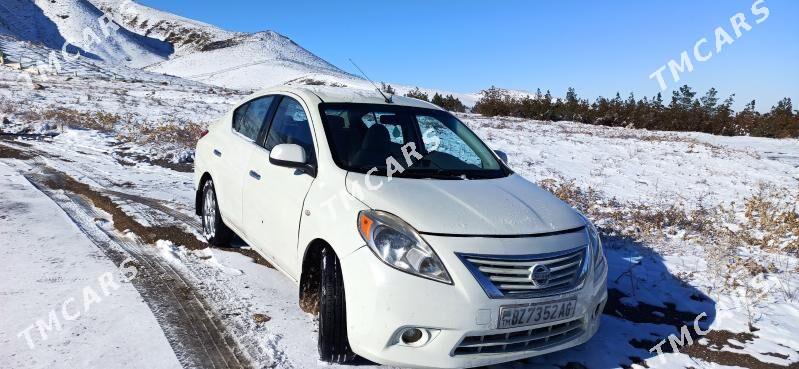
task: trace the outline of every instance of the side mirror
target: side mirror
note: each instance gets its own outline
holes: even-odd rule
[[[269,157],[269,161],[273,165],[297,169],[314,176],[316,171],[313,165],[309,164],[304,148],[295,144],[279,144],[272,148]]]
[[[502,151],[498,150],[495,150],[496,155],[506,164],[508,164],[508,157],[506,153]]]

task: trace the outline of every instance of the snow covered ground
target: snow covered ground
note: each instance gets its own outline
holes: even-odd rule
[[[585,189],[591,188],[618,200],[657,205],[682,202],[689,206],[708,206],[729,205],[732,201],[740,204],[757,190],[760,184],[768,184],[783,189],[795,196],[799,191],[799,161],[796,157],[799,139],[780,140],[748,137],[722,137],[696,133],[652,132],[641,130],[595,126],[565,122],[549,122],[485,118],[475,115],[460,116],[497,149],[507,152],[512,167],[532,180],[571,179]]]
[[[735,291],[716,290],[711,270],[697,242],[670,238],[638,240],[620,236],[607,236],[604,240],[610,266],[609,281],[612,297],[598,335],[585,345],[559,353],[501,366],[502,368],[579,366],[598,368],[643,365],[653,368],[697,367],[778,367],[799,362],[796,301],[776,290],[752,304]],[[614,171],[602,172],[603,162],[623,166],[633,153],[645,153],[638,166],[622,167],[620,171],[643,167],[656,167],[661,157],[675,156],[684,179],[703,178],[718,182],[730,173],[717,168],[762,168],[756,171],[742,170],[732,177],[739,181],[766,180],[794,191],[796,168],[789,158],[799,153],[799,145],[789,141],[740,138],[718,140],[719,149],[697,150],[714,137],[592,127],[574,123],[512,122],[466,115],[465,120],[494,147],[509,151],[512,166],[534,182],[553,178],[588,183],[606,197],[616,197],[634,204],[651,196],[693,190],[694,184],[657,181],[661,174],[653,169],[638,171],[634,196],[622,181],[629,177]],[[198,295],[202,296],[256,366],[307,368],[323,365],[316,360],[313,317],[301,311],[296,303],[297,289],[286,277],[266,266],[254,262],[249,251],[206,248],[199,240],[183,246],[184,240],[168,232],[158,236],[159,241],[141,246],[182,274]],[[24,173],[27,168],[45,166],[89,185],[95,192],[107,194],[127,215],[146,226],[176,226],[194,236],[200,227],[193,213],[191,175],[133,159],[124,153],[127,147],[111,134],[79,130],[71,130],[46,141],[1,141],[38,159],[15,160],[9,165]],[[674,326],[689,324],[704,311],[701,327],[714,332],[678,353],[664,353],[665,363],[648,351],[678,329]],[[797,289],[796,258],[783,256],[779,271],[758,277]],[[750,193],[743,186],[741,191],[718,191],[704,201],[715,203],[739,201]],[[749,333],[750,312],[758,331]],[[783,153],[777,158],[759,154],[768,152]],[[684,196],[688,204],[698,197]],[[602,157],[599,162],[585,158]]]
[[[314,318],[298,309],[296,286],[273,269],[253,261],[250,249],[228,250],[207,248],[198,236],[199,222],[193,211],[191,173],[173,170],[169,159],[192,147],[166,142],[167,137],[156,134],[150,141],[135,141],[137,128],[172,124],[178,128],[194,122],[202,125],[214,119],[245,95],[239,92],[140,71],[131,79],[59,76],[37,81],[43,89],[31,89],[15,76],[18,71],[4,69],[0,71],[0,99],[5,121],[0,127],[4,132],[53,133],[54,138],[29,141],[7,136],[0,144],[24,152],[25,159],[0,159],[34,181],[43,179],[30,173],[66,176],[89,187],[50,189],[42,182],[42,191],[68,194],[75,189],[108,199],[117,209],[77,200],[64,195],[58,206],[87,213],[80,229],[99,229],[135,255],[145,255],[152,264],[173,270],[169,278],[180,278],[202,307],[196,314],[210,314],[210,326],[224,327],[219,339],[242,354],[218,353],[214,357],[237,356],[257,367],[268,366],[304,368],[317,367]],[[763,296],[753,296],[744,288],[720,288],[717,266],[710,263],[705,250],[724,244],[686,235],[689,230],[671,229],[668,234],[636,236],[614,229],[615,219],[601,217],[595,220],[606,227],[605,247],[609,258],[611,298],[597,337],[578,348],[500,367],[573,367],[604,368],[646,366],[653,368],[742,366],[747,367],[777,367],[799,362],[796,300],[798,285],[795,256],[751,247],[734,250],[733,256],[775,267],[750,279],[772,288]],[[571,181],[583,191],[593,191],[601,215],[647,207],[658,210],[679,203],[684,210],[728,206],[739,218],[745,211],[745,204],[763,183],[790,197],[797,195],[799,141],[742,137],[720,137],[690,133],[670,133],[590,126],[566,122],[554,123],[460,115],[491,147],[508,152],[512,168],[534,182],[563,184]],[[665,363],[648,351],[704,311],[702,326],[715,332],[677,353],[664,354]],[[186,322],[159,313],[169,307],[152,310],[179,362],[186,367],[196,355],[197,345],[179,335]],[[64,127],[61,115],[49,116],[45,113],[64,107],[82,113],[114,113],[112,130],[105,132]],[[147,284],[141,287],[147,304],[156,304]],[[2,353],[16,356],[30,355],[14,349]],[[93,222],[97,211],[107,222]],[[45,299],[59,301],[61,297],[47,293]],[[134,230],[116,229],[115,224],[123,224]],[[190,170],[190,161],[175,169]],[[4,185],[0,193],[14,197]],[[21,340],[11,335],[10,340],[18,346]],[[758,330],[749,333],[750,320]],[[69,346],[84,356],[81,348]],[[14,309],[14,315],[28,312]]]
[[[0,258],[4,261],[0,273],[0,295],[3,301],[0,316],[0,367],[8,368],[83,367],[113,368],[126,367],[176,368],[180,366],[157,321],[135,288],[125,280],[136,277],[135,266],[129,263],[117,265],[105,256],[57,205],[8,165],[0,163]]]
[[[202,248],[188,248],[184,245],[177,245],[173,234],[164,233],[157,236],[165,238],[149,245],[140,245],[142,252],[152,253],[179,272],[203,298],[211,302],[210,314],[217,315],[232,332],[238,345],[243,348],[256,367],[311,368],[320,365],[316,353],[315,321],[312,316],[301,311],[297,305],[298,288],[275,269],[253,262],[251,251],[240,252],[210,248],[195,238]],[[177,225],[193,237],[199,230],[199,223],[193,213],[193,193],[190,173],[178,172],[146,163],[131,163],[115,151],[117,141],[105,134],[83,131],[70,131],[51,140],[41,141],[12,141],[5,144],[42,157],[32,163],[13,159],[8,163],[17,170],[27,173],[40,173],[52,170],[61,173],[66,173],[83,183],[89,184],[98,194],[108,194],[118,201],[122,210],[143,226]],[[102,222],[100,226],[107,229],[120,220],[113,216],[110,222]],[[136,237],[133,233],[115,231],[123,238]],[[16,349],[11,349],[0,354],[14,354]],[[26,224],[36,223],[34,219],[25,219]],[[95,224],[83,224],[91,229]],[[79,352],[81,347],[72,347]]]

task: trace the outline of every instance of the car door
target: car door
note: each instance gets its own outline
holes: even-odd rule
[[[256,142],[262,135],[269,110],[274,100],[274,96],[264,96],[252,100],[242,105],[233,112],[230,134],[222,135],[220,140],[212,148],[214,156],[218,159],[217,171],[214,175],[214,181],[217,192],[217,199],[221,212],[229,225],[238,230],[242,230],[242,194],[243,176],[247,171],[248,160],[257,146]]]
[[[262,147],[253,151],[249,161],[248,172],[244,182],[244,221],[248,238],[261,252],[272,258],[284,272],[296,279],[299,271],[297,252],[298,235],[305,198],[314,179],[310,175],[295,169],[273,165],[269,161],[269,153],[276,145],[287,143],[300,145],[305,150],[309,163],[316,163],[316,154],[311,127],[306,110],[298,100],[284,95],[277,105],[268,132],[265,136]]]

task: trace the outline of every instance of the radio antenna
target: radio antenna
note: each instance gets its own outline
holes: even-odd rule
[[[390,97],[386,96],[386,94],[379,88],[377,86],[365,73],[352,59],[348,59],[356,68],[362,75],[365,79],[371,83],[375,88],[383,97],[384,98],[386,103],[390,104],[393,103],[392,98],[394,96]]]

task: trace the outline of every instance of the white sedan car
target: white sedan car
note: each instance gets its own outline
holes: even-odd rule
[[[451,114],[427,102],[403,97],[386,98],[376,92],[335,88],[286,86],[253,94],[210,128],[197,144],[195,176],[197,211],[210,244],[226,246],[235,232],[299,286],[299,306],[319,317],[318,349],[322,360],[343,363],[358,355],[377,363],[413,367],[470,367],[516,360],[584,344],[597,330],[606,298],[606,264],[597,230],[584,217],[563,202],[508,169],[504,153],[491,151],[470,129]]]

